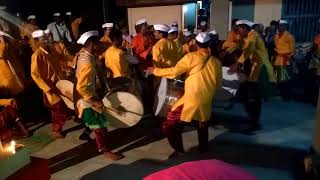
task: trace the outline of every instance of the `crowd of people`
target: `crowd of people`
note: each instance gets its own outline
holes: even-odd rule
[[[278,86],[281,95],[284,99],[288,98],[288,81],[290,77],[290,64],[295,51],[295,41],[293,35],[287,31],[288,22],[284,20],[272,21],[264,33],[263,25],[244,20],[233,19],[232,28],[224,42],[220,40],[218,34],[215,30],[209,30],[207,22],[201,22],[196,30],[188,30],[180,31],[176,21],[169,25],[163,24],[149,25],[146,19],[140,19],[135,24],[136,34],[129,35],[127,28],[117,28],[113,22],[107,22],[101,25],[104,31],[103,36],[99,37],[99,32],[93,29],[83,33],[79,33],[79,27],[84,18],[71,18],[71,12],[66,12],[67,20],[63,20],[62,13],[53,13],[53,20],[44,31],[39,28],[35,15],[30,15],[20,29],[20,35],[13,34],[2,27],[0,33],[0,103],[1,107],[0,118],[0,139],[5,141],[13,137],[25,137],[29,135],[28,131],[23,122],[23,114],[36,104],[36,99],[29,99],[38,96],[31,95],[41,92],[27,87],[35,84],[43,93],[43,105],[51,111],[52,127],[52,137],[57,138],[64,138],[63,126],[67,119],[74,115],[87,127],[80,138],[89,139],[90,132],[94,133],[98,151],[102,152],[108,158],[115,160],[122,159],[122,155],[111,152],[107,147],[107,122],[103,112],[104,106],[101,100],[105,94],[107,85],[114,79],[126,78],[139,84],[142,98],[148,113],[151,113],[154,100],[154,95],[159,85],[160,78],[177,79],[184,81],[184,89],[182,97],[169,109],[166,118],[160,118],[162,129],[174,151],[173,157],[184,153],[181,133],[184,125],[195,122],[198,130],[199,148],[201,152],[208,151],[208,122],[211,118],[213,100],[217,90],[222,87],[222,66],[227,66],[230,74],[238,74],[241,80],[241,84],[237,95],[244,104],[250,124],[245,133],[251,134],[261,129],[260,118],[262,103],[270,97],[277,95],[276,86]],[[57,81],[66,79],[72,81],[74,85],[72,99],[74,103],[75,111],[69,110],[61,97],[61,91],[56,86]],[[314,43],[318,46],[311,68],[319,69],[318,55],[319,43],[318,35]],[[131,62],[132,57],[137,61]]]

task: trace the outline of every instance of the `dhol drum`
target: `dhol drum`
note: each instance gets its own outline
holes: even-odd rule
[[[172,79],[162,78],[160,82],[159,88],[156,96],[155,105],[154,110],[155,108],[155,115],[161,117],[166,117],[168,110],[169,107],[171,107],[183,96],[184,92],[184,81],[176,79]]]
[[[229,101],[236,96],[238,90],[240,86],[240,79],[237,73],[231,74],[228,73],[228,72],[230,68],[228,67],[223,67],[222,70],[223,80],[222,84],[222,88],[218,89],[214,98],[215,101]]]
[[[121,91],[121,87],[120,89],[113,90],[104,97],[102,101],[105,106],[105,115],[107,116],[111,126],[115,128],[125,128],[133,126],[140,121],[144,114],[144,109],[140,98],[132,93],[128,92]],[[69,109],[74,110],[73,93],[73,88],[74,84],[70,81],[66,80],[61,80],[57,82],[56,87],[60,90],[61,94],[60,95],[63,100]]]
[[[73,86],[74,86],[73,82],[66,80],[60,80],[56,83],[56,87],[60,90],[61,93],[60,96],[69,109],[74,110],[73,95]]]

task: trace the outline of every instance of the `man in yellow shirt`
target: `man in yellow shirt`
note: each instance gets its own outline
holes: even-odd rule
[[[162,68],[166,68],[175,66],[177,62],[174,48],[173,43],[172,43],[167,39],[168,35],[168,31],[170,30],[170,27],[166,25],[162,24],[158,24],[154,26],[155,33],[154,31],[155,38],[159,41],[152,47],[153,65],[156,67]]]
[[[243,47],[243,53],[237,61],[231,68],[230,73],[235,73],[241,64],[242,68],[247,61],[250,61],[252,65],[247,76],[247,81],[243,83],[241,88],[239,89],[240,95],[244,101],[246,110],[248,114],[250,123],[250,127],[244,133],[250,134],[255,131],[261,129],[260,120],[261,109],[262,103],[262,99],[274,95],[274,85],[276,80],[273,68],[269,60],[267,51],[265,47],[264,42],[261,38],[259,34],[251,29],[253,23],[247,20],[240,20],[236,22],[237,26],[237,29],[242,39],[245,43]]]
[[[227,38],[225,42],[223,43],[222,48],[224,50],[228,53],[230,54],[234,52],[237,48],[241,48],[238,45],[239,36],[238,35],[237,31],[236,22],[239,20],[237,19],[233,19],[232,22],[232,30],[228,32]]]
[[[36,16],[34,15],[29,15],[27,18],[27,22],[24,23],[21,28],[20,33],[21,39],[27,41],[29,44],[33,51],[33,52],[37,49],[36,44],[33,39],[31,34],[36,30],[40,29],[39,28],[37,24]]]
[[[171,158],[184,152],[181,135],[183,122],[198,121],[198,135],[200,151],[208,151],[208,127],[207,123],[211,115],[212,100],[215,94],[217,89],[221,87],[222,83],[222,68],[219,60],[211,56],[208,50],[208,43],[210,39],[209,34],[201,32],[196,36],[198,51],[185,55],[174,67],[168,68],[149,68],[148,72],[161,77],[170,78],[174,78],[186,72],[187,76],[185,82],[184,95],[176,102],[168,113],[167,118],[162,124],[162,128],[167,137],[170,144],[175,151],[171,156]]]
[[[284,20],[280,20],[279,23],[278,31],[274,39],[275,44],[274,55],[275,60],[274,61],[274,66],[277,78],[278,85],[280,89],[280,93],[284,100],[288,100],[290,95],[290,88],[288,82],[290,78],[290,70],[289,68],[291,63],[291,59],[295,52],[295,40],[292,34],[287,31],[288,23],[288,22]]]
[[[106,158],[113,160],[118,160],[124,157],[112,152],[107,146],[107,120],[104,114],[104,106],[101,100],[98,96],[96,90],[96,78],[97,74],[96,63],[98,59],[95,53],[98,41],[98,31],[89,31],[83,34],[82,34],[77,43],[84,46],[77,56],[76,69],[76,77],[74,91],[74,99],[76,110],[77,115],[78,113],[79,118],[82,118],[84,122],[95,134],[96,139],[96,143],[98,151],[103,153]]]
[[[105,66],[111,70],[113,74],[113,78],[122,77],[129,77],[130,75],[129,65],[125,57],[125,52],[121,49],[120,49],[122,45],[122,36],[121,31],[114,29],[110,32],[110,39],[111,39],[113,43],[111,47],[107,49],[107,51],[105,53]]]
[[[111,31],[113,28],[113,23],[106,23],[102,25],[102,27],[104,30],[104,35],[100,40],[100,42],[102,42],[106,43],[107,47],[107,48],[111,46],[112,44],[112,42],[109,35]]]
[[[175,57],[175,61],[178,62],[183,56],[184,55],[182,43],[183,39],[183,35],[181,31],[180,33],[178,27],[171,27],[171,28],[168,32],[168,40],[173,44]]]
[[[47,39],[43,30],[39,30],[32,32],[32,35],[39,48],[34,52],[32,56],[31,69],[31,76],[39,88],[43,91],[43,95],[44,103],[50,110],[52,115],[52,132],[53,130],[52,136],[55,138],[64,138],[62,131],[63,126],[68,117],[68,110],[66,106],[62,100],[59,94],[61,94],[59,90],[57,89],[55,85],[59,79],[61,75],[60,69],[59,69],[54,58],[50,53]]]

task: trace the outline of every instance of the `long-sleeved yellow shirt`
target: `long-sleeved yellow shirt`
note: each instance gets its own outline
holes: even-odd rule
[[[14,96],[23,91],[26,84],[26,80],[24,74],[23,69],[20,62],[19,61],[16,56],[11,56],[9,55],[5,52],[7,48],[6,49],[7,44],[3,41],[2,41],[0,37],[0,91],[1,89],[0,95]],[[13,51],[12,53],[14,53],[14,51],[15,50],[11,48],[10,50]]]
[[[106,67],[110,69],[113,73],[113,78],[122,77],[129,77],[130,72],[129,69],[129,65],[126,59],[125,58],[125,53],[120,49],[114,46],[111,46],[105,53],[105,63]]]
[[[286,30],[280,38],[280,36],[278,32],[274,38],[275,46],[275,52],[277,53],[276,58],[274,64],[276,66],[286,66],[290,65],[290,58],[294,55],[295,51],[295,40],[292,34],[287,31]]]
[[[181,116],[181,120],[184,121],[189,122],[193,120],[204,121],[208,121],[211,115],[211,110],[212,100],[215,94],[217,89],[222,86],[222,67],[219,61],[215,58],[210,56],[208,50],[204,49],[199,50],[188,54],[183,57],[174,67],[161,69],[162,68],[155,68],[154,75],[163,77],[168,78],[174,78],[184,73],[188,73],[185,81],[184,94],[174,105],[171,110],[174,110],[181,105],[183,105],[183,108]]]
[[[239,37],[235,31],[232,31],[228,32],[227,38],[225,42],[223,44],[222,49],[226,50],[228,53],[232,53],[234,51],[238,48],[239,48],[239,42],[238,44]]]
[[[51,89],[55,89],[56,87],[55,86],[58,80],[59,72],[56,63],[55,65],[54,57],[51,56],[47,51],[40,47],[34,52],[32,56],[31,67],[31,76],[32,78],[40,89],[44,92],[50,104],[53,105],[57,103],[61,100],[61,97],[57,94],[50,92]]]
[[[71,26],[72,33],[74,38],[77,39],[79,38],[79,27],[83,20],[81,17],[79,17],[72,21]]]
[[[175,53],[176,52],[173,41],[171,41],[165,38],[162,38],[153,46],[152,51],[153,60],[153,64],[155,67],[164,68],[172,67],[176,65],[177,61],[177,57]]]
[[[270,82],[276,82],[276,79],[274,71],[268,57],[268,54],[263,41],[258,33],[252,30],[245,39],[243,39],[244,42],[243,51],[242,55],[239,57],[238,62],[243,64],[245,60],[250,59],[252,63],[251,72],[248,81],[257,82],[259,78],[261,67],[265,66],[267,70],[268,76]]]

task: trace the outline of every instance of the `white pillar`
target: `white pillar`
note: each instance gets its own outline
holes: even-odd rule
[[[229,11],[229,0],[215,0],[211,2],[210,9],[210,29],[214,29],[218,32],[220,39],[226,39],[228,31],[229,21],[230,18],[229,17],[230,12]]]

